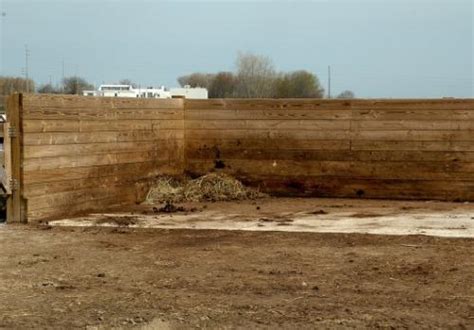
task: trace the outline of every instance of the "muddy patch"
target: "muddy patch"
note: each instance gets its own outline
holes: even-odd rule
[[[294,221],[293,219],[285,217],[263,217],[258,219],[258,225],[261,226],[265,223],[273,223],[277,225],[278,226],[287,226],[291,225]]]
[[[181,206],[177,206],[172,203],[168,201],[167,201],[164,206],[160,208],[154,207],[152,208],[154,213],[168,213],[185,212],[186,210],[185,208]]]
[[[132,225],[136,225],[138,222],[137,218],[132,216],[122,216],[118,217],[108,217],[97,219],[95,220],[95,224],[98,225],[108,224],[111,225],[115,225],[123,227],[131,226]]]
[[[360,212],[361,213],[354,213],[350,215],[348,215],[352,218],[369,218],[382,217],[386,216],[385,214]]]
[[[320,209],[318,210],[312,211],[307,213],[307,214],[316,215],[324,215],[328,214],[328,212],[322,209]]]

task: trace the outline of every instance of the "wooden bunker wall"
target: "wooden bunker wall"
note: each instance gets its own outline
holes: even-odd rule
[[[8,125],[15,127],[15,137],[10,139],[12,176],[19,183],[9,201],[9,219],[31,221],[73,216],[90,211],[101,211],[122,205],[130,205],[143,200],[152,177],[162,174],[183,174],[201,175],[213,171],[226,172],[249,184],[274,194],[288,196],[347,197],[410,199],[474,200],[474,99],[410,100],[284,100],[220,99],[210,100],[101,98],[59,95],[27,95],[11,95],[7,106]],[[21,218],[18,210],[21,203]]]
[[[474,100],[443,99],[438,100],[189,100],[185,100],[186,156],[186,169],[195,176],[218,170],[226,172],[249,184],[260,187],[264,191],[287,196],[309,196],[457,200],[474,200]]]
[[[21,196],[26,202],[23,218],[28,221],[77,215],[84,212],[105,210],[116,206],[133,204],[144,199],[150,179],[159,174],[182,174],[184,167],[184,126],[183,99],[158,99],[154,100],[113,98],[100,98],[73,96],[33,95],[27,94],[20,97],[20,123],[22,168],[21,173]]]

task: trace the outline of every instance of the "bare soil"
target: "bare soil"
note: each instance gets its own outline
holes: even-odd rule
[[[407,201],[328,199],[306,198],[263,198],[265,199],[226,202],[142,204],[113,212],[91,214],[73,218],[62,219],[48,222],[54,226],[127,226],[137,228],[228,230],[273,231],[379,234],[384,235],[428,235],[432,236],[474,238],[474,203],[453,203],[430,201]]]
[[[48,225],[0,225],[0,328],[127,328],[156,329],[179,328],[388,328],[474,328],[474,240],[470,238],[448,238],[421,236],[315,233],[293,232],[132,228],[136,222],[131,218],[119,218],[113,227],[59,227]],[[300,211],[309,210],[319,216],[326,216],[341,208],[349,208],[360,218],[389,212],[376,203],[362,211],[355,204],[338,206],[338,202],[304,206],[296,204]],[[260,222],[264,225],[292,226],[291,218],[277,215],[292,208],[277,200],[273,213],[267,210],[271,202],[243,205],[240,210],[261,208]],[[225,209],[231,212],[239,206],[228,204],[200,205],[203,210]],[[409,210],[421,208],[425,203],[403,203]],[[448,204],[434,204],[436,212],[446,211]]]

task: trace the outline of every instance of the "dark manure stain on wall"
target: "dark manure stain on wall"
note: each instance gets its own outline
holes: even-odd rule
[[[219,159],[216,159],[214,163],[215,163],[214,168],[217,169],[222,169],[226,167],[225,163],[223,163],[225,162]]]

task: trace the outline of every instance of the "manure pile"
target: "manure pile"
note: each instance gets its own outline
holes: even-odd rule
[[[145,202],[151,204],[155,203],[172,202],[178,203],[183,202],[218,201],[247,200],[265,197],[266,195],[255,189],[244,186],[241,182],[226,174],[218,173],[211,173],[195,179],[178,179],[166,176],[158,177],[148,193]]]

